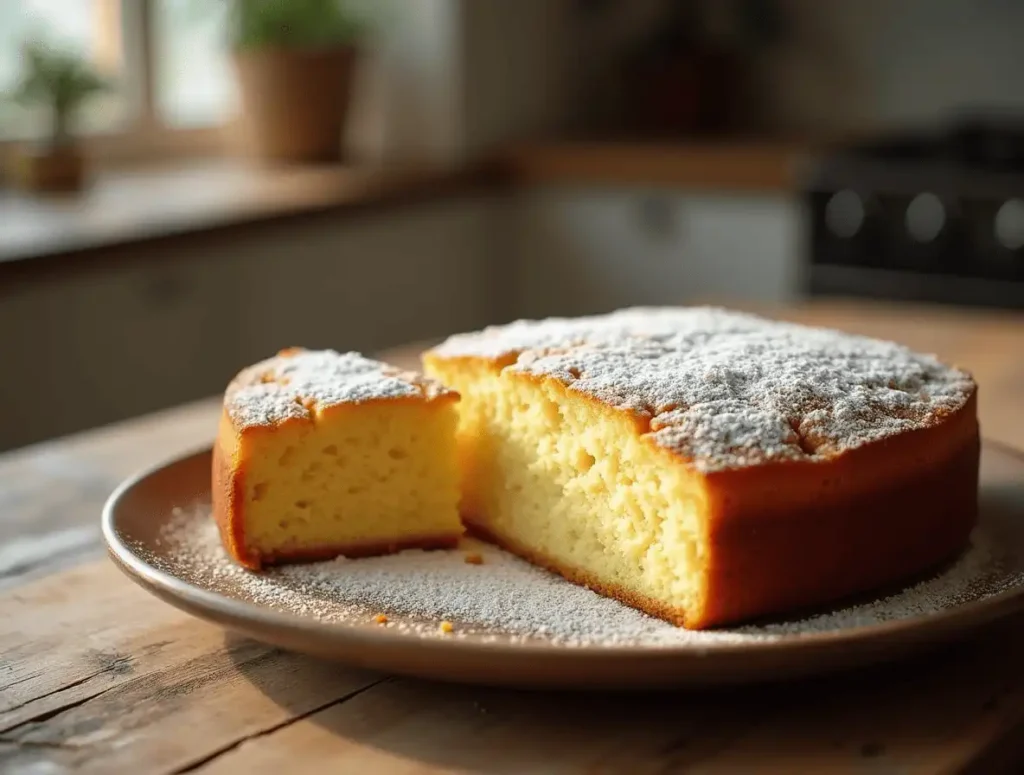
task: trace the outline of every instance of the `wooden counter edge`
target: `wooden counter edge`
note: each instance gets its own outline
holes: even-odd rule
[[[813,155],[813,146],[797,143],[746,141],[694,141],[673,142],[572,142],[523,145],[509,150],[504,156],[503,164],[507,178],[519,185],[553,184],[619,186],[669,186],[707,191],[790,193],[799,189],[802,167]]]
[[[243,231],[248,234],[257,229],[272,227],[291,221],[327,216],[350,217],[383,211],[395,207],[494,189],[507,179],[502,166],[492,159],[454,169],[338,170],[338,191],[317,197],[313,201],[272,203],[242,210],[212,221],[193,224],[134,223],[98,238],[78,240],[73,236],[41,241],[35,248],[26,252],[0,251],[0,290],[9,292],[21,283],[43,279],[58,274],[115,266],[133,255],[137,257],[140,248],[159,246],[163,255],[187,249],[199,239],[230,239]]]
[[[320,215],[347,216],[383,210],[391,207],[476,192],[494,192],[521,186],[552,184],[614,186],[673,186],[707,191],[752,192],[790,192],[798,189],[801,166],[811,153],[810,144],[736,140],[680,142],[552,142],[515,145],[465,165],[444,168],[388,169],[338,168],[338,190],[305,202],[284,201],[241,210],[210,222],[179,225],[139,222],[113,227],[109,235],[78,239],[74,234],[49,237],[28,249],[17,246],[8,250],[0,248],[0,284],[7,285],[84,265],[85,258],[94,269],[96,261],[110,262],[139,247],[158,243],[162,247],[187,247],[192,240],[214,236],[229,237],[240,229],[252,229],[293,219]]]

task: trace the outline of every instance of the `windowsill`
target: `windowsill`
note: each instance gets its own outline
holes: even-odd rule
[[[417,169],[388,170],[340,166],[263,168],[235,160],[216,159],[141,170],[110,172],[98,175],[86,191],[66,197],[42,197],[8,189],[0,189],[0,271],[30,259],[73,254],[312,213],[358,209],[438,194],[467,186],[478,177],[465,171]]]

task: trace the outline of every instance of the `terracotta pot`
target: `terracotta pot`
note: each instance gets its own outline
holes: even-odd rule
[[[13,179],[24,189],[40,193],[62,193],[79,191],[84,187],[86,174],[86,165],[84,157],[80,150],[71,144],[54,147],[20,147],[13,150],[11,160],[11,171]]]
[[[242,112],[240,125],[247,149],[255,156],[266,161],[299,163],[336,161],[342,156],[342,138],[347,116],[357,52],[351,46],[346,48],[310,51],[275,49],[237,51],[233,56],[240,89]]]

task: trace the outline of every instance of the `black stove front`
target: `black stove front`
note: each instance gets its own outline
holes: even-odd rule
[[[805,192],[808,199],[811,227],[808,290],[813,295],[838,295],[939,302],[1024,309],[1024,123],[963,121],[940,133],[896,136],[838,151],[816,162],[808,177]]]

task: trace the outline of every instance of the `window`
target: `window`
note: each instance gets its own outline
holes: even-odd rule
[[[104,156],[144,156],[216,145],[218,127],[230,117],[235,107],[234,83],[226,51],[226,4],[215,0],[0,0],[0,95],[5,95],[20,76],[22,44],[27,40],[41,38],[82,53],[116,85],[110,93],[89,102],[76,128]],[[0,141],[45,136],[48,128],[46,111],[30,110],[0,96]]]
[[[120,29],[116,15],[118,8],[108,0],[15,0],[0,4],[0,83],[5,94],[14,85],[20,74],[21,46],[25,40],[42,35],[89,58],[104,75],[119,81],[122,69]],[[0,129],[5,136],[30,137],[45,133],[47,117],[43,111],[20,106],[5,98],[0,104]],[[123,121],[125,107],[122,93],[116,91],[91,102],[82,118],[82,131],[101,131],[111,129]]]
[[[157,106],[162,118],[172,126],[204,126],[223,122],[234,108],[234,84],[224,51],[227,4],[220,2],[189,0],[157,0],[155,24],[156,48],[155,54]]]

